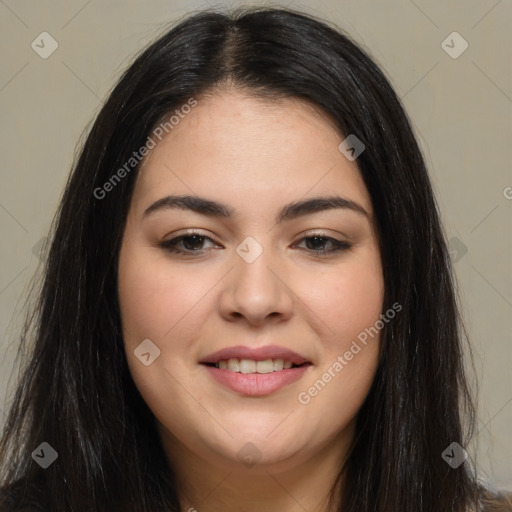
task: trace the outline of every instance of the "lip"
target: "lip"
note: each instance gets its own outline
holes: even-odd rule
[[[257,348],[253,348],[241,345],[228,347],[215,352],[207,356],[199,362],[203,364],[215,364],[222,360],[227,360],[235,358],[242,359],[248,359],[258,361],[262,361],[268,359],[282,359],[286,361],[290,361],[296,365],[301,365],[310,361],[299,354],[289,349],[275,345],[269,345]],[[270,375],[268,374],[260,374],[263,375]]]
[[[212,378],[219,383],[242,395],[255,397],[269,395],[288,385],[300,379],[312,364],[311,362],[301,355],[289,349],[275,345],[269,345],[255,348],[239,345],[219,350],[205,357],[200,362]],[[270,373],[262,374],[255,373],[247,374],[209,366],[223,360],[228,360],[233,358],[260,361],[271,359],[282,359],[296,365],[303,365]]]
[[[300,379],[308,370],[312,365],[307,365],[283,370],[265,374],[251,373],[253,374],[244,374],[210,366],[203,365],[209,375],[219,383],[242,395],[255,397],[269,395],[288,385]]]

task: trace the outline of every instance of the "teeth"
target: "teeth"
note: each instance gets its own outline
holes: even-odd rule
[[[274,371],[278,371],[282,370],[284,366],[284,362],[283,359],[276,359],[274,360],[273,361],[273,369]]]
[[[269,360],[259,361],[256,364],[256,372],[261,374],[262,373],[271,373],[274,371],[273,367],[273,363],[272,359],[267,359]]]
[[[228,368],[230,371],[239,372],[240,372],[240,368],[239,361],[238,359],[229,359],[227,363],[228,363]]]
[[[257,361],[248,359],[243,359],[234,358],[227,360],[221,360],[215,366],[220,369],[226,369],[235,372],[239,372],[244,374],[257,373],[262,374],[271,373],[275,371],[279,371],[292,368],[292,362],[281,359],[269,359],[261,361]]]
[[[251,373],[255,373],[256,371],[256,363],[254,360],[242,359],[240,361],[240,372],[246,374]]]

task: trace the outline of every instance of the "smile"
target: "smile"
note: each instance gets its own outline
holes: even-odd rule
[[[251,396],[255,397],[268,395],[274,393],[300,379],[314,364],[305,357],[287,348],[274,345],[265,345],[257,348],[239,345],[219,350],[203,358],[199,362],[208,373],[215,383],[245,396]]]
[[[290,361],[277,358],[277,359],[258,360],[232,358],[227,360],[221,360],[214,364],[216,368],[247,374],[257,373],[260,374],[266,374],[300,366],[301,365],[295,365]]]

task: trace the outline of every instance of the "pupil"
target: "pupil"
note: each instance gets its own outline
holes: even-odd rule
[[[322,237],[314,236],[309,238],[308,238],[306,242],[307,245],[311,245],[312,244],[314,246],[318,244],[312,243],[315,241],[321,245],[323,247],[317,247],[319,246],[313,247],[307,247],[310,249],[314,249],[318,250],[318,249],[322,250],[324,248],[323,245],[325,244],[326,240],[325,241]]]
[[[198,235],[190,235],[183,239],[183,243],[186,249],[188,250],[192,250],[199,249],[196,247],[192,247],[190,246],[194,246],[194,242],[195,240],[195,244],[199,244],[199,246],[201,245],[202,237]],[[191,244],[190,242],[192,238],[194,240]]]

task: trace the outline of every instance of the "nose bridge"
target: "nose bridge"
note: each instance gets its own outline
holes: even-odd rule
[[[222,303],[223,314],[230,315],[242,315],[252,321],[260,321],[272,314],[280,314],[286,316],[290,315],[292,303],[290,292],[284,282],[279,276],[280,263],[277,256],[269,245],[265,246],[253,237],[247,237],[237,246],[233,270],[230,274],[229,283],[223,293]]]

